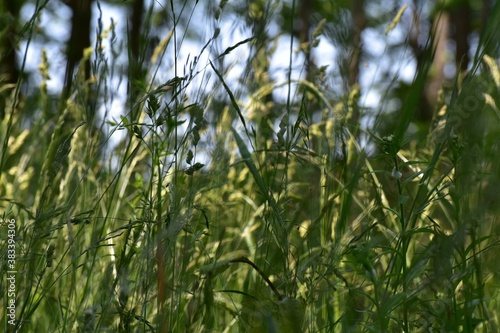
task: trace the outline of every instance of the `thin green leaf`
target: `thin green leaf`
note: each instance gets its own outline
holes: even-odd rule
[[[245,120],[239,107],[235,97],[229,87],[224,80],[221,73],[217,70],[211,61],[210,60],[210,64],[212,68],[220,80],[229,96],[230,99],[233,106],[238,114],[239,117],[247,133],[248,133],[248,131]]]

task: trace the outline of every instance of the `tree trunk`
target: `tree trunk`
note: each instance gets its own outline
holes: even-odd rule
[[[90,47],[90,24],[92,15],[91,10],[92,0],[70,0],[65,3],[70,7],[72,14],[72,20],[71,35],[67,45],[67,63],[65,79],[65,83],[63,91],[63,99],[66,100],[69,96],[71,91],[75,66],[82,60],[84,51],[86,48]],[[85,69],[85,80],[90,79],[90,62],[86,60],[84,71]]]

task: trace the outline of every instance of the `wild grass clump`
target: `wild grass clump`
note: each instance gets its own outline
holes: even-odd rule
[[[283,82],[272,80],[268,60],[276,50],[264,29],[277,7],[253,5],[249,17],[256,35],[226,46],[219,24],[227,1],[212,9],[213,30],[187,58],[181,58],[192,15],[199,14],[201,3],[179,10],[170,2],[173,23],[160,39],[149,38],[153,31],[145,28],[140,56],[136,58],[117,38],[117,24],[99,21],[95,44],[86,53],[91,75],[86,79],[83,60],[66,100],[46,89],[51,62],[43,51],[38,73],[42,79],[35,92],[21,95],[22,76],[14,89],[8,86],[7,112],[0,125],[2,144],[0,183],[2,218],[16,220],[16,320],[14,326],[0,318],[6,332],[426,332],[496,332],[498,328],[498,228],[497,186],[500,182],[498,156],[500,70],[496,59],[479,51],[472,69],[449,89],[443,87],[441,103],[427,133],[412,135],[410,130],[423,78],[417,75],[390,133],[378,123],[370,128],[359,124],[363,116],[359,85],[340,95],[328,86],[323,67],[306,79],[292,79],[292,68],[299,66],[291,56],[287,64],[290,75]],[[248,52],[243,83],[228,78],[235,69],[227,60],[243,47]],[[140,69],[132,74],[120,70],[120,55],[127,54],[130,62],[139,60]],[[289,93],[284,100],[272,94],[284,87]],[[154,26],[153,6],[144,25]],[[33,34],[36,30],[36,19],[25,24]],[[309,53],[319,44],[311,40],[311,45],[301,45]],[[110,115],[117,104],[124,106],[120,115]],[[120,85],[127,85],[126,97],[118,93]],[[2,224],[1,239],[7,239],[7,228]],[[1,242],[2,253],[7,254],[7,242]],[[6,291],[6,280],[2,278],[1,288]],[[312,34],[319,39],[320,27]]]

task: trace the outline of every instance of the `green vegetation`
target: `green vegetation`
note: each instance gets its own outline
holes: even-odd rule
[[[3,258],[8,257],[8,221],[15,221],[15,269],[9,268],[7,259],[2,260],[1,309],[9,305],[7,271],[17,270],[15,284],[16,322],[12,326],[5,311],[0,319],[1,327],[8,332],[498,332],[500,323],[500,263],[499,259],[500,211],[500,70],[498,60],[500,9],[496,4],[480,34],[468,70],[441,82],[430,121],[423,116],[421,98],[436,70],[437,47],[430,36],[412,84],[396,83],[396,75],[383,78],[392,85],[382,85],[381,111],[364,106],[359,76],[340,69],[337,73],[312,65],[312,55],[323,35],[341,34],[340,27],[322,18],[311,29],[311,37],[292,44],[299,32],[290,33],[298,16],[295,2],[254,1],[243,9],[223,2],[213,6],[187,0],[185,7],[166,0],[167,6],[159,11],[155,2],[145,11],[138,47],[118,43],[116,25],[98,20],[95,45],[84,50],[73,80],[57,95],[49,92],[50,69],[55,66],[43,51],[37,73],[24,73],[30,43],[37,35],[40,14],[49,10],[46,3],[37,2],[35,14],[18,30],[24,41],[16,84],[2,81],[0,89],[4,111],[0,124],[0,214],[0,248]],[[269,62],[281,36],[286,36],[292,53],[305,55],[305,61],[287,59],[288,77],[282,81],[273,80]],[[221,27],[223,15],[244,17],[254,33],[228,46],[222,40],[227,32]],[[386,43],[405,17],[406,7],[380,19]],[[193,31],[192,14],[201,12],[214,24],[208,37]],[[180,64],[180,55],[190,34],[203,38],[198,50]],[[269,37],[266,28],[279,15],[283,35]],[[248,59],[225,60],[243,48],[250,50]],[[126,97],[118,95],[117,80],[129,81]],[[108,113],[125,97],[123,114],[113,117]],[[235,65],[247,66],[241,82],[234,79]],[[310,2],[339,14],[343,10],[314,0]],[[123,71],[118,57],[128,54],[129,71]],[[307,78],[293,79],[291,71],[300,66]],[[42,77],[36,86],[26,84],[26,75]],[[155,23],[163,13],[169,19],[168,29]],[[328,75],[338,75],[345,88],[331,82]],[[161,39],[151,37],[161,27]],[[338,42],[339,50],[349,46]]]

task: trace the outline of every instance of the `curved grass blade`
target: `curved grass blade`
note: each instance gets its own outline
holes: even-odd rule
[[[243,160],[253,177],[259,189],[273,211],[276,218],[271,220],[274,222],[271,229],[276,239],[277,244],[285,251],[288,248],[285,230],[286,230],[277,204],[273,196],[269,194],[268,188],[255,165],[244,141],[234,128],[230,127],[236,141],[238,148]]]

